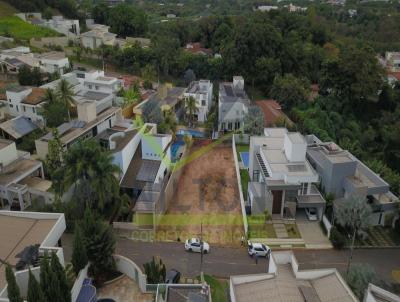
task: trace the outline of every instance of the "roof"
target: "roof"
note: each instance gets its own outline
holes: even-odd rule
[[[43,53],[38,56],[42,59],[53,60],[61,60],[66,58],[66,56],[64,52],[52,51],[51,52]]]
[[[7,121],[0,124],[0,129],[2,130],[15,139],[18,139],[30,133],[38,128],[38,126],[36,125],[30,120],[26,117],[22,116],[19,116]]]
[[[12,65],[18,67],[23,67],[21,66],[27,65],[27,64],[16,58],[7,58],[3,61],[10,65]]]
[[[189,86],[186,92],[186,93],[195,94],[205,94],[208,92],[208,88],[211,86],[211,82],[208,80],[202,80],[198,81],[193,81]],[[207,84],[207,89],[200,89],[205,86],[201,86],[200,84],[200,83],[204,83]]]
[[[144,160],[143,158],[141,166],[136,178],[139,181],[150,182],[154,182],[160,166],[161,165],[161,161],[155,160]]]
[[[167,96],[163,99],[161,101],[161,105],[168,105],[172,107],[176,105],[178,102],[180,98],[184,93],[186,90],[186,88],[180,87],[171,87],[173,88],[169,88],[167,92]]]
[[[25,177],[25,176],[29,171],[33,172],[41,167],[42,163],[39,161],[24,158],[20,158],[15,161],[4,167],[2,173],[0,173],[0,185],[7,186],[18,182]]]
[[[331,273],[322,277],[316,278],[309,280],[303,280],[295,276],[290,264],[278,264],[278,268],[277,275],[273,274],[266,274],[254,275],[258,277],[253,281],[249,281],[235,284],[235,277],[232,277],[235,296],[237,302],[252,302],[256,301],[269,302],[284,302],[288,301],[295,302],[302,302],[306,301],[315,302],[352,302],[356,301],[351,295],[336,273]]]
[[[46,92],[46,89],[36,87],[32,87],[32,91],[21,103],[32,105],[36,105],[39,104],[43,102],[43,98]]]
[[[248,106],[250,102],[245,90],[241,89],[238,89],[234,87],[232,82],[224,82],[219,85],[220,102],[245,102]]]
[[[28,89],[30,89],[30,88],[25,86],[21,86],[17,85],[18,86],[14,86],[6,89],[8,90],[6,91],[17,93],[24,91]]]
[[[272,126],[273,125],[282,119],[285,118],[288,123],[288,124],[292,124],[291,120],[289,119],[283,111],[279,103],[275,100],[270,99],[268,100],[259,100],[255,102],[257,106],[261,109],[264,115],[264,122],[266,127]]]
[[[116,145],[114,149],[110,150],[113,152],[118,152],[125,148],[131,140],[135,137],[138,132],[137,130],[132,130],[128,131],[122,133],[125,135],[121,136],[115,136],[111,138],[111,141],[115,142]]]
[[[5,139],[0,138],[0,150],[14,143],[13,141]]]
[[[56,219],[39,219],[20,217],[5,215],[0,210],[0,259],[4,260],[13,265],[17,263],[19,259],[15,256],[28,246],[37,244],[41,245],[54,226],[57,221]],[[0,289],[4,288],[6,282],[3,277],[3,272],[4,266],[0,262]]]

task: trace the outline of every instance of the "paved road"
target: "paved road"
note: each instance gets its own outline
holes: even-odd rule
[[[183,243],[158,243],[136,242],[126,239],[119,239],[117,245],[116,253],[127,257],[131,259],[141,267],[143,267],[143,264],[151,260],[152,256],[160,256],[163,261],[166,265],[167,269],[174,268],[183,273],[185,276],[192,277],[199,275],[200,271],[200,254],[187,252],[184,250]],[[230,275],[245,274],[262,273],[267,271],[268,261],[264,258],[258,259],[258,263],[248,255],[246,248],[233,248],[211,247],[211,252],[203,256],[203,270],[208,274],[214,275],[218,277],[229,277]]]
[[[157,243],[137,242],[126,239],[118,239],[116,253],[123,255],[131,259],[141,267],[147,262],[151,260],[152,256],[160,256],[168,268],[174,268],[180,271],[186,276],[191,277],[199,274],[200,266],[200,255],[192,253],[186,252],[183,247],[183,243]],[[229,277],[230,275],[254,273],[261,273],[266,271],[268,263],[266,259],[259,259],[257,265],[253,259],[248,256],[245,248],[233,248],[213,247],[210,254],[204,255],[204,265],[203,267],[205,272],[219,277]],[[354,251],[353,263],[367,263],[373,266],[379,278],[389,283],[395,282],[392,276],[392,271],[400,271],[400,248],[396,249],[359,249]],[[300,269],[327,268],[335,267],[341,272],[345,272],[346,268],[348,251],[326,250],[301,250],[299,249],[294,251],[300,265]],[[65,257],[68,262],[71,254],[71,235],[65,234],[62,239]]]

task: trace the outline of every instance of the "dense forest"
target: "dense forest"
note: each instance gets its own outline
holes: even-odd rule
[[[400,23],[399,4],[360,4],[356,6],[358,12],[356,16],[350,17],[347,11],[349,7],[332,7],[325,4],[312,4],[305,13],[290,13],[285,10],[275,10],[265,13],[243,9],[240,14],[220,14],[199,18],[180,18],[167,22],[153,22],[147,11],[129,1],[125,4],[110,8],[102,3],[94,4],[90,1],[83,1],[78,5],[72,0],[23,0],[12,4],[23,10],[45,9],[49,6],[57,9],[67,16],[72,16],[65,7],[75,7],[74,14],[81,18],[90,15],[97,22],[110,25],[112,31],[120,36],[143,36],[151,39],[151,47],[145,50],[138,45],[122,49],[115,47],[102,47],[100,55],[104,60],[128,72],[141,75],[150,80],[158,76],[179,81],[189,69],[198,77],[214,80],[228,80],[234,75],[243,74],[249,94],[252,98],[274,98],[279,100],[287,114],[295,121],[298,129],[305,133],[314,133],[324,140],[333,140],[369,164],[372,169],[379,173],[389,182],[396,193],[400,192],[400,86],[390,87],[385,81],[385,72],[378,62],[377,55],[387,50],[399,50]],[[189,42],[199,42],[221,56],[200,56],[184,52],[183,47]],[[309,98],[311,83],[319,86],[319,96],[311,102]],[[236,7],[237,2],[233,1],[231,6]]]

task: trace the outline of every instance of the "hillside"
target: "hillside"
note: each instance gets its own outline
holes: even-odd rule
[[[25,22],[19,18],[15,16],[8,16],[6,17],[0,18],[0,35],[10,36],[16,39],[24,40],[28,40],[32,38],[44,37],[59,36],[58,33],[50,29]]]
[[[7,16],[11,16],[19,11],[16,10],[16,9],[9,4],[5,2],[1,1],[0,2],[0,18],[7,17]]]

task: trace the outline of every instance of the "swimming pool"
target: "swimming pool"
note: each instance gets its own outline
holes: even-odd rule
[[[177,132],[178,135],[190,135],[195,138],[203,138],[205,137],[205,133],[203,132],[191,129],[179,129]]]
[[[171,158],[174,163],[176,161],[178,156],[178,152],[181,146],[185,144],[184,141],[179,140],[175,142],[171,145]]]
[[[249,152],[240,152],[241,161],[242,161],[244,166],[247,168],[249,167]]]

